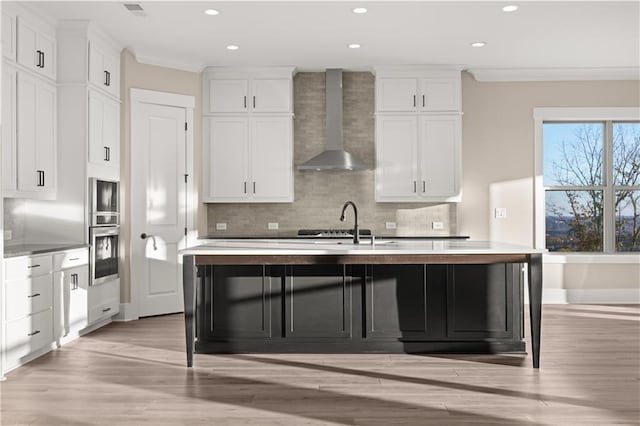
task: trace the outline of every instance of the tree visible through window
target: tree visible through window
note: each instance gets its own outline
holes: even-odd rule
[[[546,209],[545,207],[546,245],[550,251],[589,252],[640,251],[640,122],[544,122],[543,127],[543,160]]]

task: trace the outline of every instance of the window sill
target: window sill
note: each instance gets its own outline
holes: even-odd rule
[[[543,256],[543,263],[548,264],[640,264],[640,253],[623,253],[609,254],[587,253],[545,253]]]

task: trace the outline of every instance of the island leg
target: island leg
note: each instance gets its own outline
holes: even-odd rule
[[[528,275],[528,284],[530,308],[531,343],[533,358],[533,368],[539,368],[540,358],[541,319],[542,303],[542,289],[543,285],[542,272],[542,254],[529,254]]]
[[[185,326],[186,347],[187,359],[187,367],[193,367],[193,359],[195,339],[195,328],[196,324],[195,319],[196,289],[196,283],[197,275],[195,263],[195,256],[186,254],[183,258],[183,284],[184,304]]]

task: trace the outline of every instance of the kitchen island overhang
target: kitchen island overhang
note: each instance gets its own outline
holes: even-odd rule
[[[196,345],[196,313],[198,285],[205,275],[206,268],[215,266],[226,267],[290,265],[290,268],[302,268],[306,265],[325,265],[364,266],[368,268],[383,268],[390,265],[426,265],[441,265],[448,270],[467,265],[507,265],[528,264],[528,284],[530,307],[531,345],[534,369],[539,367],[540,357],[541,304],[542,292],[542,250],[507,244],[492,242],[464,241],[422,241],[416,240],[394,241],[378,245],[361,244],[355,245],[345,241],[331,242],[288,240],[244,240],[205,240],[201,245],[183,250],[183,286],[184,290],[187,366],[191,368]],[[213,280],[210,276],[208,283],[212,286]],[[516,297],[521,303],[523,297]]]

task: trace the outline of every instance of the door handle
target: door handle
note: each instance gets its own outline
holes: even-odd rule
[[[256,183],[257,182],[253,181],[253,194],[257,193],[256,192]]]
[[[40,293],[36,293],[34,294],[26,296],[29,298],[33,298],[37,297],[41,295]]]
[[[106,308],[101,311],[104,313],[109,312],[111,309],[112,308]]]
[[[108,147],[104,147],[105,150],[105,154],[104,161],[110,161],[110,148]]]
[[[425,193],[426,191],[426,182],[424,179],[422,182],[422,192]]]
[[[422,106],[425,107],[426,103],[425,99],[425,95],[423,93],[422,98]]]
[[[246,195],[247,191],[247,183],[245,180],[244,185],[244,192]]]
[[[247,104],[247,97],[245,94],[244,99],[244,107],[246,110]]]
[[[42,55],[41,68],[44,69],[45,67],[45,52],[43,51],[42,50],[41,55]]]
[[[146,234],[147,233],[142,233],[140,236],[141,239],[146,240],[147,238],[151,238],[152,240],[154,252],[157,248],[156,239],[154,235]]]
[[[256,96],[253,96],[253,107],[255,110],[256,104]]]
[[[29,337],[36,335],[40,333],[40,330],[37,330],[35,331],[27,334],[28,338]]]
[[[415,181],[413,181],[413,192],[416,193],[417,191],[417,182]]]
[[[416,95],[413,95],[413,106],[415,107],[417,106],[416,101]]]
[[[37,170],[37,182],[36,186],[41,187],[45,186],[44,175],[44,171],[40,170]]]
[[[104,71],[105,75],[105,80],[104,85],[106,86],[110,86],[110,72],[106,70]]]
[[[42,51],[38,50],[37,51],[37,63],[36,67],[41,68],[42,68]]]

